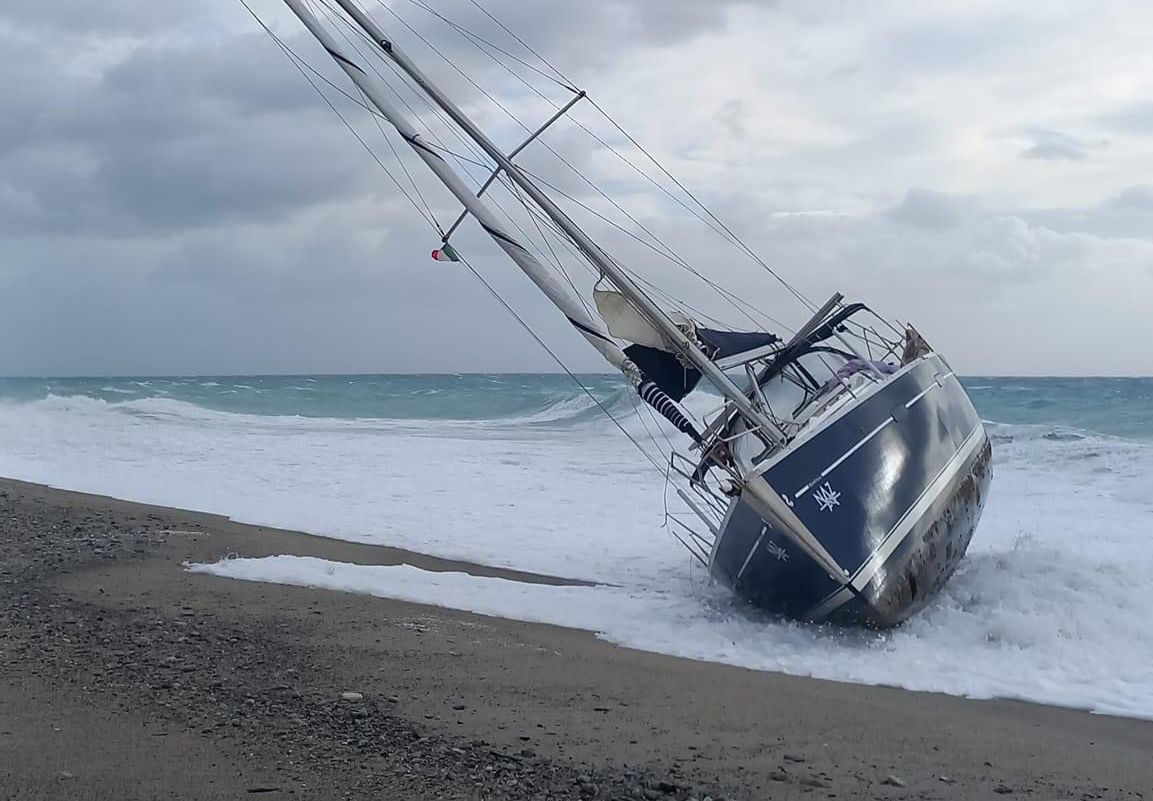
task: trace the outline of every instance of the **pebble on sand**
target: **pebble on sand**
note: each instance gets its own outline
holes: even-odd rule
[[[344,692],[340,695],[342,700],[350,702],[362,702],[364,698],[363,694],[356,692]]]

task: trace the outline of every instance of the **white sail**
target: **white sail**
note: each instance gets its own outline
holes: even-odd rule
[[[635,306],[625,296],[618,292],[597,287],[593,290],[594,301],[599,314],[604,321],[611,335],[622,340],[663,350],[672,351],[672,347],[665,336],[647,319],[638,312]],[[691,330],[692,321],[684,315],[674,311],[668,311],[668,317],[683,330]]]

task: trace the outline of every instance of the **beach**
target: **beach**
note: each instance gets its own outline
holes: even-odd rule
[[[6,481],[0,482],[0,786],[10,799],[278,798],[736,798],[1147,798],[1153,785],[1153,723],[1012,701],[984,701],[795,677],[645,653],[602,642],[591,633],[344,593],[225,579],[186,571],[186,563],[290,553],[359,564],[413,564],[425,569],[555,583],[561,580],[232,522],[225,518]]]

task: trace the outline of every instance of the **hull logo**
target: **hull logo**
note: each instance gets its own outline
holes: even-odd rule
[[[788,561],[789,556],[785,549],[771,540],[767,540],[765,546],[767,552],[779,561]]]
[[[829,482],[824,482],[812,496],[817,503],[820,511],[825,512],[830,511],[835,507],[841,505],[839,500],[841,493],[834,491]]]

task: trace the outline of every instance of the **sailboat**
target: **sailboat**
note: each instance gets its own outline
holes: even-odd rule
[[[622,377],[632,392],[684,434],[686,444],[669,455],[668,474],[691,517],[675,517],[679,539],[707,566],[709,575],[743,602],[769,614],[818,623],[884,628],[902,623],[932,599],[959,566],[978,523],[991,481],[989,436],[955,372],[912,325],[897,325],[835,292],[824,304],[808,303],[808,319],[786,338],[775,333],[714,328],[660,299],[579,225],[542,182],[520,166],[515,156],[586,95],[580,91],[514,151],[500,148],[406,53],[380,23],[353,0],[322,0],[323,14],[307,0],[283,0],[353,84],[369,110],[387,123],[464,208],[432,256],[447,262],[461,259],[449,236],[469,216]],[[470,185],[421,131],[359,47],[334,34],[335,17],[403,78],[491,162],[492,174],[479,188]],[[485,192],[498,177],[522,196],[597,273],[592,305],[583,301],[488,204]],[[703,382],[722,398],[716,413],[698,423],[681,402]]]

